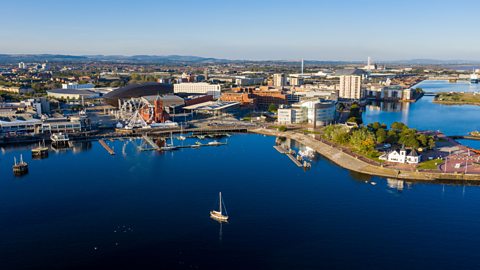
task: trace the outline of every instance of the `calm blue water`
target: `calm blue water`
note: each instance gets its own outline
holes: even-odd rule
[[[6,149],[0,155],[0,269],[405,269],[472,269],[480,266],[475,250],[480,243],[480,188],[431,184],[404,184],[400,191],[388,185],[400,187],[402,183],[353,174],[320,158],[307,173],[298,168],[285,156],[273,149],[275,138],[255,135],[230,136],[227,146],[185,150],[164,154],[137,151],[131,142],[126,147],[126,157],[121,154],[123,142],[111,143],[119,154],[111,156],[96,142],[82,150],[52,153],[48,159],[31,161],[28,149]],[[217,194],[223,192],[231,223],[221,226],[209,218],[208,211],[217,206]],[[30,166],[30,173],[21,179],[13,177],[11,171],[12,157],[22,153]],[[365,180],[379,183],[372,186]]]
[[[425,96],[415,103],[373,103],[367,107],[363,115],[365,123],[369,123],[378,121],[389,125],[396,121],[403,122],[409,126],[423,130],[439,130],[448,135],[465,135],[474,130],[480,130],[480,106],[466,105],[443,105],[432,103],[434,97],[430,96]],[[425,81],[417,85],[427,92],[446,92],[450,91],[467,92],[480,91],[480,85],[472,85],[468,83],[450,83],[443,81]],[[473,142],[466,142],[469,144],[477,145]]]

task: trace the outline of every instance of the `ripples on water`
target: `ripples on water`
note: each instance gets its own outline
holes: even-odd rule
[[[125,147],[125,155],[120,154],[124,142],[112,143],[118,155],[111,156],[96,142],[85,148],[50,155],[46,160],[31,161],[28,149],[6,149],[0,157],[0,269],[374,269],[474,269],[479,263],[474,249],[480,244],[478,228],[480,224],[480,190],[476,187],[412,183],[383,179],[349,172],[320,157],[314,163],[312,169],[306,172],[298,168],[285,156],[273,149],[275,138],[256,135],[231,136],[227,146],[180,150],[172,153],[137,152],[132,143]],[[217,206],[218,191],[222,191],[231,221],[222,226],[209,218],[209,211]],[[30,166],[30,174],[21,178],[13,178],[11,171],[13,157],[22,153]]]

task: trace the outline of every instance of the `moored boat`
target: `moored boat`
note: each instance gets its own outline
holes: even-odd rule
[[[219,192],[219,209],[218,211],[214,210],[210,211],[210,217],[215,220],[221,222],[227,222],[229,217],[228,216],[226,209],[224,206],[224,205],[221,192]]]

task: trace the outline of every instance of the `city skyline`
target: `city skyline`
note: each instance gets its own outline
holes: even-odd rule
[[[3,4],[3,19],[11,23],[0,31],[0,53],[19,54],[116,55],[190,55],[216,58],[246,60],[296,60],[302,58],[312,60],[362,61],[371,55],[374,61],[421,59],[462,60],[480,60],[480,39],[474,36],[475,15],[480,3],[458,0],[456,6],[470,6],[459,12],[446,1],[404,1],[401,6],[376,0],[331,2],[299,1],[263,1],[259,3],[248,0],[238,4],[214,0],[199,2],[188,0],[180,2],[152,3],[142,0],[133,3],[126,1],[105,1],[98,3],[93,1],[69,2],[50,0],[40,2],[34,1],[17,1]]]

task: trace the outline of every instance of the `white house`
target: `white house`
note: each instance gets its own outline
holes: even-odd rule
[[[409,151],[407,151],[403,146],[399,151],[395,150],[385,153],[381,156],[380,155],[379,159],[384,160],[391,162],[402,163],[414,164],[418,164],[420,162],[421,156],[413,149]]]

